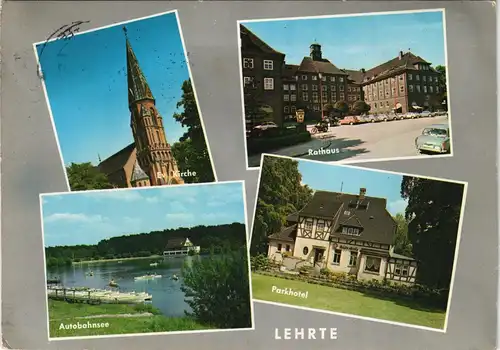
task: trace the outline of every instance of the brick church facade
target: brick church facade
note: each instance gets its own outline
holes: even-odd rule
[[[180,176],[176,161],[172,154],[171,147],[167,140],[162,118],[155,104],[155,100],[150,87],[135,55],[124,28],[126,43],[126,51],[128,94],[128,105],[130,113],[130,125],[134,142],[109,157],[98,164],[98,170],[107,175],[109,182],[116,188],[152,186],[176,184],[181,184],[185,182]]]

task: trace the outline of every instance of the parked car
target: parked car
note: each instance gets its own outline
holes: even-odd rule
[[[366,115],[358,117],[361,123],[368,123],[377,121],[376,115]]]
[[[413,119],[418,118],[418,113],[413,112],[409,112],[405,114],[404,119]]]
[[[417,150],[421,153],[426,153],[443,154],[450,153],[450,129],[448,124],[435,124],[427,127],[423,129],[422,134],[415,139],[415,145]]]
[[[270,128],[276,128],[279,126],[276,123],[272,122],[264,122],[260,124],[253,127],[253,129],[264,130],[266,130]]]
[[[429,117],[433,117],[433,114],[429,111],[424,111],[420,113],[419,116],[420,118]]]
[[[356,116],[345,116],[340,122],[341,125],[352,125],[361,123],[361,119]]]
[[[400,119],[398,114],[394,113],[388,113],[383,115],[383,121],[391,121],[395,120]]]

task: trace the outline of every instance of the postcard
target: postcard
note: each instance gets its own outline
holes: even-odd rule
[[[350,163],[385,160],[452,156],[452,140],[447,78],[447,59],[444,10],[432,10],[287,18],[244,20],[238,21],[242,110],[248,168],[258,168],[263,153],[330,162]]]
[[[138,187],[177,184],[214,182],[216,178],[208,145],[177,12],[172,11],[165,13],[91,30],[80,32],[81,23],[63,26],[52,39],[33,44],[39,65],[39,74],[41,78],[69,188],[74,191],[100,189]]]
[[[251,260],[253,297],[257,301],[436,331],[445,332],[451,297],[468,183],[336,164],[272,155],[263,155],[251,240]]]
[[[96,336],[117,336],[159,333],[190,333],[253,329],[249,258],[247,245],[244,182],[220,182],[208,184],[191,184],[129,189],[80,191],[40,195],[43,239],[45,250],[46,292],[49,340]]]

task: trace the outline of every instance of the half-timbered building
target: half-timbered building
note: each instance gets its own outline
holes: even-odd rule
[[[273,259],[278,255],[289,255],[309,263],[313,266],[320,268],[326,268],[335,272],[342,272],[354,275],[361,280],[374,279],[381,280],[385,279],[396,282],[409,283],[415,283],[417,263],[413,258],[394,253],[394,247],[397,224],[386,208],[387,202],[386,198],[370,197],[366,196],[366,189],[361,188],[359,194],[351,194],[322,191],[316,191],[308,204],[299,211],[288,216],[286,228],[269,236],[268,256]]]

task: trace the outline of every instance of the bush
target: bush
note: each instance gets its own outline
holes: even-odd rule
[[[256,256],[252,256],[250,259],[251,265],[251,269],[254,271],[262,270],[265,271],[269,269],[270,265],[270,261],[268,257],[264,254],[260,254]]]
[[[273,137],[249,138],[247,141],[247,150],[248,154],[264,153],[271,150],[289,146],[308,141],[311,139],[311,134],[307,131],[297,132],[293,130],[287,134],[283,134],[279,136]]]
[[[184,283],[181,290],[191,297],[185,301],[192,309],[191,313],[186,312],[187,316],[193,317],[201,323],[219,328],[245,328],[251,326],[251,304],[249,288],[247,251],[245,245],[239,249],[220,255],[210,255],[205,258],[193,261],[192,265],[183,271]]]

